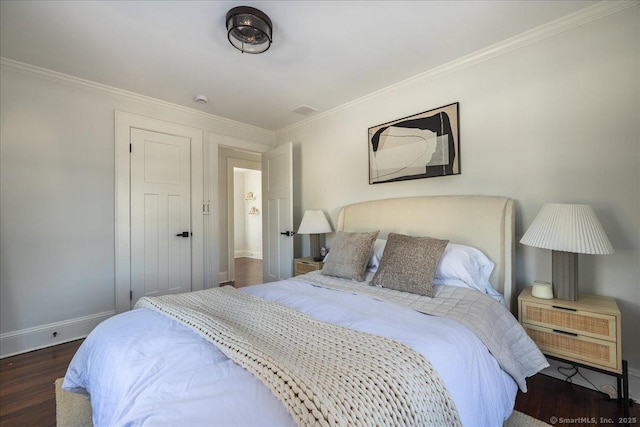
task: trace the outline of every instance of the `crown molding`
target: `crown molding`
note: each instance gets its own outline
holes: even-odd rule
[[[213,120],[220,123],[267,135],[272,139],[275,137],[275,132],[201,111],[169,102],[128,91],[99,83],[17,61],[4,57],[0,57],[0,67],[4,70],[8,70],[32,77],[64,84],[72,87],[99,92],[113,97],[130,100],[152,106],[178,111],[209,120]]]
[[[287,132],[333,114],[384,95],[389,94],[411,85],[425,83],[519,49],[523,48],[540,41],[589,23],[626,9],[640,4],[640,0],[604,0],[582,10],[550,22],[500,42],[434,68],[336,107],[316,114],[314,116],[277,130],[275,135]]]

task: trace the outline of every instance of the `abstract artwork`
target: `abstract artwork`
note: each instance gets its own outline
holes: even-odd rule
[[[460,174],[459,145],[459,102],[448,105],[391,122],[369,128],[368,132],[369,158],[369,183],[373,184],[389,182]]]

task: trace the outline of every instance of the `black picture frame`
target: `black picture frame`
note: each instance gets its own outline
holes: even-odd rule
[[[460,156],[459,103],[457,102],[448,105],[368,128],[369,184],[375,184],[460,174]]]

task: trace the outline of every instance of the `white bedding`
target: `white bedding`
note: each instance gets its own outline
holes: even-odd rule
[[[294,426],[293,420],[269,389],[250,373],[229,360],[216,348],[188,329],[159,314],[146,309],[136,309],[111,318],[99,325],[85,341],[72,361],[63,384],[64,389],[80,392],[86,390],[91,396],[95,426],[211,426]],[[500,426],[513,410],[517,386],[513,379],[498,367],[498,363],[474,334],[454,321],[422,314],[408,308],[362,296],[321,288],[293,279],[242,289],[246,292],[276,301],[306,313],[320,320],[396,339],[423,354],[434,366],[447,386],[465,426]]]

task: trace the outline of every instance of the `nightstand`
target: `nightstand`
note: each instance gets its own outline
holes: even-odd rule
[[[627,360],[622,360],[621,345],[621,313],[614,298],[582,294],[577,301],[571,301],[556,299],[542,299],[531,296],[532,287],[527,287],[518,296],[519,320],[527,333],[547,357],[562,361],[617,377],[618,397],[623,401],[626,418],[629,410]]]
[[[322,269],[323,265],[323,261],[314,261],[312,257],[305,257],[303,258],[298,258],[294,259],[294,276],[305,274],[310,272]]]

